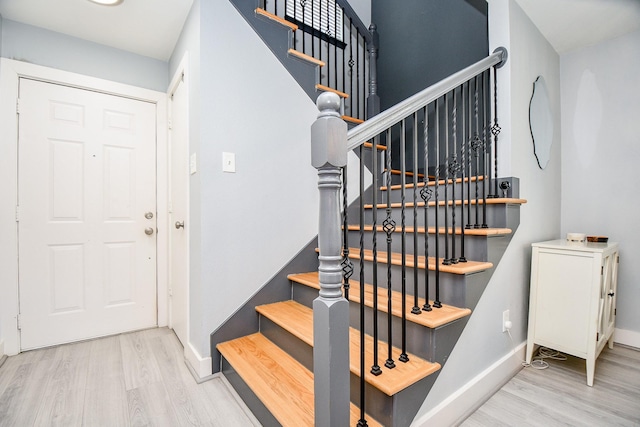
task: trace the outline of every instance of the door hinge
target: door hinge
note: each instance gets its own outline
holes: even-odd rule
[[[20,98],[17,98],[16,101],[16,113],[19,114],[20,114]]]
[[[604,271],[604,266],[601,266],[601,275],[603,275]]]
[[[168,129],[171,130],[172,130],[172,121],[170,120],[168,120]]]
[[[19,205],[16,205],[16,211],[15,216],[16,222],[19,222],[20,220],[20,210]]]
[[[172,288],[169,288],[169,297],[172,297],[173,295]]]
[[[16,318],[17,322],[17,329],[20,330],[21,330],[21,326],[20,315],[19,313]]]

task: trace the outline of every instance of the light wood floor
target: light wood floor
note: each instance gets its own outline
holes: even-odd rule
[[[218,377],[197,385],[184,363],[182,347],[173,332],[164,327],[22,353],[8,358],[0,368],[0,426],[176,426],[197,425],[235,427],[260,425],[237,398],[224,379]]]
[[[585,360],[569,356],[567,361],[548,360],[551,366],[545,370],[523,369],[463,423],[462,427],[490,426],[494,427],[509,426],[640,426],[640,351],[615,345],[613,350],[605,348],[596,362],[594,386],[589,388],[586,384]]]

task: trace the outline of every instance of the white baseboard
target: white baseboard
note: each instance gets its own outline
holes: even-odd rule
[[[190,343],[184,347],[184,356],[188,366],[198,383],[209,379],[212,375],[212,361],[211,357],[201,357]]]
[[[521,369],[525,354],[525,343],[521,343],[514,351],[510,352],[471,380],[427,413],[413,421],[410,427],[435,427],[456,425],[464,420],[506,383]]]
[[[614,332],[614,336],[613,338],[615,343],[618,343],[623,345],[632,347],[640,349],[640,332],[633,331],[621,329],[616,328]]]

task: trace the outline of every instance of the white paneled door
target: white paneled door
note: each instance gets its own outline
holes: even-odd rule
[[[19,119],[18,197],[20,334],[22,350],[52,345],[154,326],[157,322],[156,293],[156,104],[85,90],[22,78],[20,82]]]
[[[171,209],[170,243],[171,253],[170,300],[171,325],[170,325],[185,348],[187,347],[189,342],[188,331],[188,314],[189,285],[188,266],[189,261],[188,226],[189,228],[187,207],[189,198],[189,190],[188,181],[189,177],[188,138],[188,89],[186,83],[180,79],[171,94],[171,157],[170,203]]]

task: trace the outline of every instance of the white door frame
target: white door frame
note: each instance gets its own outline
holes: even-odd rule
[[[168,315],[167,281],[168,251],[168,211],[167,188],[168,183],[167,142],[167,97],[165,93],[137,87],[14,60],[4,58],[0,58],[0,273],[0,345],[4,340],[4,352],[8,355],[16,355],[20,349],[19,336],[17,324],[19,310],[18,271],[18,241],[16,217],[16,208],[18,181],[18,148],[18,122],[16,113],[19,84],[19,79],[23,77],[140,100],[156,104],[157,146],[156,156],[157,220],[157,296],[158,326],[166,326]]]

